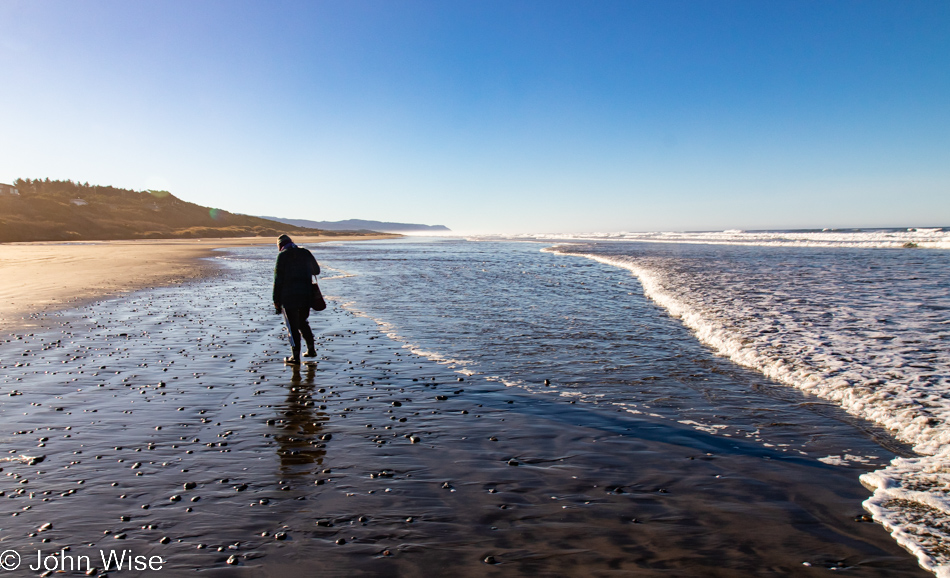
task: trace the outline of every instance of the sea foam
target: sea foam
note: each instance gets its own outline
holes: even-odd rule
[[[899,543],[916,555],[922,566],[942,577],[950,577],[950,447],[950,370],[947,281],[912,277],[915,294],[896,294],[888,274],[869,264],[868,278],[854,274],[858,266],[836,268],[826,255],[821,269],[805,265],[787,270],[750,267],[640,254],[623,255],[622,244],[602,243],[595,245],[562,245],[544,250],[558,254],[580,256],[630,271],[642,284],[645,294],[692,330],[699,339],[723,356],[781,382],[840,405],[851,414],[887,427],[897,439],[911,444],[920,457],[894,459],[888,467],[862,476],[862,482],[875,492],[864,504],[875,520],[883,524]],[[883,236],[843,239],[840,234],[810,235],[810,243],[832,243],[838,247],[891,246],[908,242],[936,247],[946,245],[947,234],[941,230],[918,230],[884,241]],[[731,231],[720,234],[696,234],[676,242],[707,242],[711,235],[726,244],[745,244],[738,239],[753,238],[755,244],[783,245],[790,234],[769,236]],[[839,456],[828,456],[825,463],[844,463]]]
[[[631,232],[556,234],[533,234],[515,235],[507,238],[528,240],[581,241],[621,241],[663,243],[768,246],[874,248],[915,248],[950,249],[950,231],[944,228],[907,228],[902,229],[848,230],[796,231],[752,231],[733,230],[705,232]],[[473,237],[474,241],[487,237]]]

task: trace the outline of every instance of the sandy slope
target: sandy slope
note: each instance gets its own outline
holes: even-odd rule
[[[168,285],[206,275],[214,270],[214,266],[200,258],[209,256],[213,249],[221,247],[272,244],[274,239],[254,237],[250,238],[167,240],[98,241],[62,243],[53,242],[0,244],[0,326],[18,325],[31,313],[44,310],[57,309],[88,300],[149,287]],[[309,244],[330,241],[394,238],[399,235],[344,237],[300,237],[297,241]]]

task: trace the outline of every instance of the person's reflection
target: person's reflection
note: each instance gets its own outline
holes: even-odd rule
[[[304,377],[299,366],[293,367],[293,373],[285,405],[281,408],[282,417],[276,421],[276,425],[281,431],[272,437],[277,441],[282,475],[299,475],[314,472],[313,464],[322,465],[326,453],[325,448],[330,436],[322,432],[325,423],[329,420],[329,416],[319,408],[326,408],[318,400],[314,400],[314,383],[316,366],[306,364]],[[322,389],[316,393],[319,398],[324,393]]]

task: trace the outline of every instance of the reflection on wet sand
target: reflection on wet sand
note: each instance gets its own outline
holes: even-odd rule
[[[326,405],[314,400],[315,394],[323,397],[322,402],[326,401],[326,387],[315,388],[316,364],[305,364],[302,372],[300,366],[293,366],[290,385],[286,386],[287,396],[284,404],[278,407],[278,416],[274,420],[274,426],[279,431],[272,436],[278,443],[277,453],[280,459],[280,473],[285,476],[303,476],[317,472],[314,467],[323,465],[326,454],[326,447],[333,434],[324,433],[324,426],[330,417],[325,413]]]

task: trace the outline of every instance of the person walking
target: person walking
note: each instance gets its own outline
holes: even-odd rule
[[[287,364],[300,364],[301,334],[308,347],[304,357],[316,357],[314,337],[308,321],[312,292],[312,276],[320,274],[319,265],[310,251],[296,245],[288,235],[282,234],[278,239],[278,255],[275,268],[273,291],[273,301],[277,314],[283,314],[289,331],[293,355],[283,359]]]

